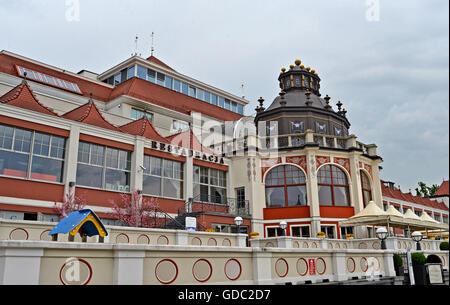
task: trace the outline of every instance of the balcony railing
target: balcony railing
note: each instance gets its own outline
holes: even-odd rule
[[[187,213],[214,213],[227,215],[232,216],[250,216],[249,204],[249,200],[239,200],[235,198],[228,198],[220,196],[212,196],[200,194],[189,201],[184,205],[179,208],[178,213],[180,215]]]

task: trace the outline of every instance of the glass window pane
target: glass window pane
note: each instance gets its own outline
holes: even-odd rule
[[[183,179],[183,173],[182,164],[179,162],[175,162],[173,163],[174,169],[174,178],[177,179]]]
[[[162,170],[162,160],[161,158],[151,157],[151,175],[161,176]]]
[[[78,161],[78,162],[89,163],[90,144],[88,143],[83,142],[79,142]]]
[[[125,171],[109,169],[106,169],[105,176],[105,188],[111,190],[116,190],[126,192],[130,191],[129,190],[129,183],[130,173]]]
[[[33,179],[49,181],[56,182],[62,182],[63,166],[63,161],[35,156],[33,156],[32,161],[31,171],[30,178]]]
[[[193,183],[199,183],[200,179],[200,168],[198,166],[194,166],[194,170],[193,173],[194,171]]]
[[[231,109],[233,112],[237,112],[237,103],[235,102],[231,102]]]
[[[204,101],[210,103],[210,94],[211,96],[210,92],[206,91],[204,91]]]
[[[28,165],[29,155],[27,154],[17,153],[8,151],[0,150],[0,174],[9,176],[25,178],[27,177]]]
[[[161,178],[159,177],[150,176],[144,175],[143,178],[143,193],[146,194],[150,195],[161,196]]]
[[[104,147],[99,145],[91,144],[90,164],[96,165],[103,166],[104,162]]]
[[[135,66],[131,66],[133,67],[128,68],[127,73],[127,79],[129,79],[135,76]]]
[[[119,163],[118,168],[122,170],[130,170],[131,168],[131,153],[127,151],[119,150]]]
[[[211,94],[211,104],[216,105],[218,104],[218,99],[217,95],[213,94]]]
[[[336,166],[332,166],[333,184],[346,185],[347,185],[347,180],[346,175],[343,170]]]
[[[331,187],[329,186],[323,186],[319,185],[318,187],[319,191],[318,190],[319,196],[319,204],[323,206],[331,206],[332,204],[332,200]]]
[[[93,166],[82,164],[78,164],[77,167],[77,174],[76,183],[77,185],[94,187],[101,188],[102,186],[102,177],[103,169],[100,167]]]
[[[272,187],[270,188],[265,188],[267,205],[269,207],[278,207],[285,206],[285,192],[284,187]]]
[[[347,187],[334,187],[334,195],[335,205],[338,206],[348,206],[349,203],[347,191]]]
[[[244,106],[240,104],[237,105],[238,109],[237,111],[238,113],[239,114],[243,115],[244,113]]]
[[[34,155],[48,156],[49,155],[50,141],[50,136],[45,134],[39,133],[36,132],[35,134],[33,152]]]
[[[179,80],[175,79],[173,81],[173,90],[175,90],[177,92],[181,92],[181,82]]]
[[[203,168],[202,166],[200,169],[200,183],[207,184],[209,183],[209,179],[208,168]]]
[[[156,79],[156,73],[155,71],[151,69],[147,69],[147,80],[153,83],[155,83]]]
[[[164,86],[165,84],[165,75],[159,72],[157,74],[157,84],[161,86]]]
[[[197,93],[196,95],[197,99],[202,100],[204,99],[204,91],[201,89],[197,89]]]
[[[182,182],[180,181],[175,180],[171,179],[163,179],[163,195],[164,197],[177,198],[181,198],[182,196]]]
[[[331,166],[329,165],[325,165],[320,168],[320,169],[317,176],[318,178],[318,183],[329,184],[331,184]]]
[[[30,148],[31,138],[32,132],[27,130],[16,128],[15,133],[14,145],[14,149],[15,151],[26,152],[30,152]]]
[[[231,101],[227,99],[225,99],[224,106],[225,109],[230,110],[231,110]]]
[[[147,70],[146,68],[139,65],[137,67],[137,76],[142,79],[146,80],[147,78]]]
[[[189,86],[189,96],[194,97],[195,99],[196,95],[196,88],[191,86]]]
[[[288,199],[288,206],[297,206],[306,205],[306,187],[304,186],[289,186],[287,187]]]
[[[114,85],[116,85],[120,84],[121,80],[121,73],[119,73],[115,75],[114,78]]]
[[[210,187],[210,202],[220,204],[225,204],[226,202],[225,188],[214,187]]]
[[[218,100],[219,102],[218,103],[219,107],[223,107],[222,108],[224,107],[225,99],[223,97],[219,97]]]
[[[172,82],[174,80],[170,77],[166,76],[165,81],[165,87],[169,89],[172,89]]]
[[[164,168],[164,177],[173,178],[173,161],[168,160],[164,160],[163,164]]]
[[[65,149],[65,139],[61,137],[53,136],[52,135],[51,145],[51,149],[50,156],[53,157],[57,158],[64,159]]]
[[[8,126],[2,125],[0,125],[0,148],[11,149],[12,145],[13,134],[14,132],[14,128]]]
[[[182,93],[188,95],[189,91],[189,87],[188,84],[183,82],[182,85]]]
[[[111,148],[107,147],[106,150],[106,167],[117,168],[118,166],[118,155],[119,151],[116,149]]]

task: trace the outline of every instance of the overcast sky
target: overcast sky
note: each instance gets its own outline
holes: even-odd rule
[[[363,143],[375,143],[378,147],[378,154],[383,158],[381,178],[396,182],[403,191],[414,190],[419,180],[429,184],[440,184],[449,174],[449,0],[410,0],[404,1],[370,0],[272,1],[214,0],[166,0],[162,1],[116,0],[0,0],[0,48],[74,72],[84,69],[100,73],[128,58],[135,50],[135,35],[139,36],[138,51],[144,57],[150,56],[151,32],[155,32],[155,56],[179,72],[237,95],[242,95],[240,85],[244,83],[244,95],[251,102],[246,109],[246,115],[253,115],[259,96],[265,98],[267,108],[279,92],[277,78],[282,67],[289,67],[297,58],[317,71],[321,79],[321,93],[330,95],[333,107],[339,99],[344,103],[351,126],[350,131]]]

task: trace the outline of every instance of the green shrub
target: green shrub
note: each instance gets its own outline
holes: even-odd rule
[[[394,262],[394,266],[398,267],[403,266],[403,261],[402,257],[398,254],[394,254],[393,257]]]
[[[411,257],[413,265],[424,265],[426,261],[425,255],[422,253],[420,252],[416,252],[411,254]]]
[[[449,249],[449,242],[447,241],[443,242],[441,242],[440,245],[440,250],[443,250],[448,251]]]

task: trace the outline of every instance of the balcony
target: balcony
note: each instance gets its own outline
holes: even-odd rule
[[[186,204],[180,207],[178,211],[178,215],[187,214],[219,214],[225,216],[241,216],[246,217],[250,216],[249,201],[247,200],[239,200],[235,198],[227,198],[220,196],[211,196],[201,194],[186,202]]]

